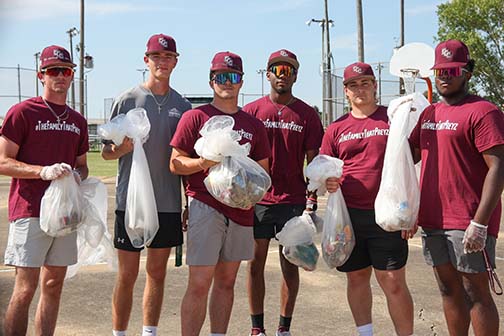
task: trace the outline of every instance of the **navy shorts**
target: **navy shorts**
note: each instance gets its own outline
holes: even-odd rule
[[[348,260],[341,266],[336,268],[340,271],[345,272],[356,271],[371,266],[378,270],[398,270],[405,266],[408,256],[408,245],[407,240],[401,238],[401,231],[395,232],[388,232],[384,230],[376,223],[374,210],[348,208],[356,240],[356,244]]]
[[[181,220],[181,213],[158,213],[159,225],[158,231],[148,248],[168,248],[177,246],[183,244],[183,236]],[[114,247],[121,250],[132,251],[140,251],[144,248],[136,248],[132,245],[125,228],[125,211],[115,210],[116,215],[114,231]]]
[[[305,204],[300,205],[282,204],[277,204],[273,205],[256,205],[254,209],[254,239],[268,239],[275,238],[276,234],[281,231],[286,222],[292,218],[297,216],[301,216],[305,208]]]

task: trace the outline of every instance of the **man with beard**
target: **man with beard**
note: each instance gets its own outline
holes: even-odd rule
[[[252,325],[251,335],[265,335],[264,324],[264,308],[265,288],[264,271],[270,240],[275,237],[289,219],[300,215],[306,210],[311,212],[316,210],[316,193],[307,193],[303,170],[305,158],[309,164],[318,153],[323,134],[323,128],[318,115],[314,109],[292,94],[292,86],[296,82],[299,65],[296,55],[288,50],[282,49],[270,54],[267,66],[267,77],[271,85],[270,94],[245,106],[244,110],[262,121],[266,128],[272,152],[270,160],[270,173],[272,180],[272,186],[261,202],[255,206],[254,236],[255,240],[254,259],[249,262],[248,291]],[[288,336],[295,303],[299,287],[299,274],[298,267],[290,263],[282,253],[282,246],[279,247],[279,256],[283,279],[281,291],[280,320],[276,336]]]
[[[416,161],[422,160],[420,185],[421,197],[418,223],[422,228],[423,251],[426,262],[432,267],[441,293],[446,322],[451,335],[467,335],[470,323],[476,335],[498,335],[499,315],[489,289],[484,254],[488,255],[489,263],[495,268],[495,249],[501,214],[501,196],[504,184],[504,115],[496,106],[476,95],[469,94],[468,84],[475,66],[474,60],[470,59],[468,47],[460,40],[448,40],[436,46],[434,70],[436,87],[443,100],[425,109],[410,136],[410,140]]]
[[[156,336],[162,306],[167,264],[171,248],[182,244],[183,238],[181,219],[181,178],[168,170],[172,148],[168,145],[183,113],[191,108],[191,104],[170,86],[170,78],[179,58],[175,40],[171,37],[160,33],[150,37],[147,43],[147,49],[144,56],[144,61],[149,70],[149,76],[146,82],[123,93],[113,102],[111,119],[120,114],[125,114],[132,109],[140,107],[145,109],[151,126],[148,139],[143,146],[151,175],[159,222],[159,228],[147,250],[146,273],[146,281],[143,299],[143,329],[142,336]],[[118,179],[116,189],[116,216],[114,232],[114,245],[118,252],[118,272],[112,300],[112,320],[114,336],[125,336],[131,312],[134,287],[139,270],[141,248],[134,247],[127,234],[125,226],[126,201],[132,162],[133,140],[125,136],[123,143],[117,146],[108,141],[103,148],[102,155],[105,160],[119,159]]]

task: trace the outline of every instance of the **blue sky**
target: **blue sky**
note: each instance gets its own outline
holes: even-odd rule
[[[208,72],[210,61],[215,52],[229,49],[243,57],[245,74],[242,94],[261,94],[261,77],[256,71],[265,67],[269,53],[284,47],[296,53],[301,64],[297,82],[294,88],[295,95],[313,105],[321,106],[321,83],[320,70],[321,48],[321,28],[316,25],[307,26],[305,22],[311,18],[322,19],[324,14],[324,0],[255,0],[251,1],[157,0],[86,0],[86,25],[85,38],[86,52],[94,57],[94,69],[88,73],[88,115],[92,118],[102,117],[109,112],[104,110],[104,99],[113,97],[142,81],[142,73],[136,70],[144,68],[143,57],[147,40],[151,34],[164,33],[175,37],[180,55],[178,64],[172,76],[171,85],[182,94],[212,95],[208,83]],[[16,67],[34,68],[34,54],[48,45],[57,44],[69,48],[68,29],[80,26],[80,0],[0,0],[0,67]],[[389,61],[399,37],[400,0],[363,0],[365,62]],[[335,22],[330,31],[332,51],[336,68],[341,68],[357,60],[355,2],[350,0],[339,1],[329,0],[329,17]],[[441,0],[405,0],[405,42],[423,42],[434,46],[437,29],[436,9]],[[0,116],[4,115],[17,98],[6,98],[1,96],[17,94],[17,71],[0,69]],[[35,95],[35,81],[30,72],[24,71],[22,75],[22,95]],[[77,35],[74,39],[74,45],[81,39]],[[245,103],[254,97],[246,96]],[[269,83],[265,82],[265,90],[269,89]]]

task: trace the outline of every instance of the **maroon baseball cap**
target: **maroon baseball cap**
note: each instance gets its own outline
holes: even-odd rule
[[[44,69],[48,67],[60,66],[73,67],[77,66],[72,61],[70,54],[65,48],[56,45],[52,45],[43,49],[40,56],[40,69]]]
[[[145,54],[148,55],[155,52],[160,52],[164,51],[166,52],[170,52],[178,56],[180,55],[177,53],[176,44],[175,40],[170,36],[162,34],[155,34],[150,37],[147,43],[147,48]]]
[[[243,74],[242,60],[240,56],[231,52],[228,51],[224,52],[220,52],[216,53],[212,60],[211,65],[210,71],[230,70],[234,72],[239,72],[237,73]]]
[[[438,44],[435,49],[435,60],[434,65],[431,69],[449,68],[458,67],[463,67],[468,63],[470,59],[468,47],[460,40],[452,39],[445,41]]]
[[[268,68],[272,65],[276,63],[284,62],[289,64],[293,66],[296,70],[299,68],[299,63],[295,54],[292,52],[288,50],[284,49],[280,49],[280,50],[273,52],[269,57],[267,66]]]
[[[354,63],[349,65],[345,68],[343,78],[343,84],[345,85],[349,82],[353,80],[361,78],[366,77],[374,79],[375,77],[372,67],[369,64],[361,62],[356,62]]]

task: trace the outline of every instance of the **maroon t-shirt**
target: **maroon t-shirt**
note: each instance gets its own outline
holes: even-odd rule
[[[242,136],[240,144],[250,143],[251,147],[249,157],[256,161],[269,158],[271,153],[265,129],[260,121],[241,110],[234,114],[226,114],[209,104],[185,112],[182,116],[170,144],[173,147],[188,153],[191,158],[199,158],[194,149],[194,145],[201,136],[199,132],[207,120],[214,116],[221,115],[231,116],[235,120],[234,130],[238,131]],[[238,224],[245,226],[253,226],[253,208],[246,210],[234,208],[228,206],[216,200],[207,190],[204,184],[204,180],[209,173],[201,171],[186,177],[187,186],[186,189],[186,194],[212,207]]]
[[[274,204],[306,204],[306,184],[303,171],[306,150],[319,150],[323,134],[323,128],[317,112],[310,106],[298,99],[287,106],[279,105],[281,110],[273,104],[268,95],[244,106],[243,110],[262,121],[266,129],[271,147],[272,155],[269,161],[272,186],[263,199],[259,204],[269,205]]]
[[[366,118],[355,118],[350,112],[338,119],[329,126],[323,139],[320,153],[344,160],[343,173],[344,178],[341,189],[348,207],[362,209],[374,209],[374,202],[379,189],[386,145],[389,132],[389,127],[386,107],[379,106],[373,114]]]
[[[504,144],[504,115],[496,106],[478,96],[470,95],[459,103],[451,106],[444,103],[437,103],[426,108],[421,115],[417,124],[410,136],[410,143],[421,150],[422,165],[420,182],[421,196],[419,215],[418,221],[420,226],[435,229],[466,229],[474,215],[480,202],[483,185],[488,169],[481,153],[495,146]],[[496,237],[499,230],[501,210],[500,200],[488,224],[488,233]]]
[[[29,164],[45,166],[64,162],[74,167],[77,157],[86,153],[89,148],[87,122],[83,116],[69,107],[49,103],[57,115],[61,115],[67,107],[68,118],[57,123],[56,118],[44,103],[41,97],[35,97],[14,105],[8,112],[0,130],[0,134],[18,145],[19,149],[16,160]],[[13,178],[11,185],[9,197],[9,220],[13,221],[20,218],[39,217],[40,209],[40,203],[44,193],[50,182],[39,179],[25,179]]]

